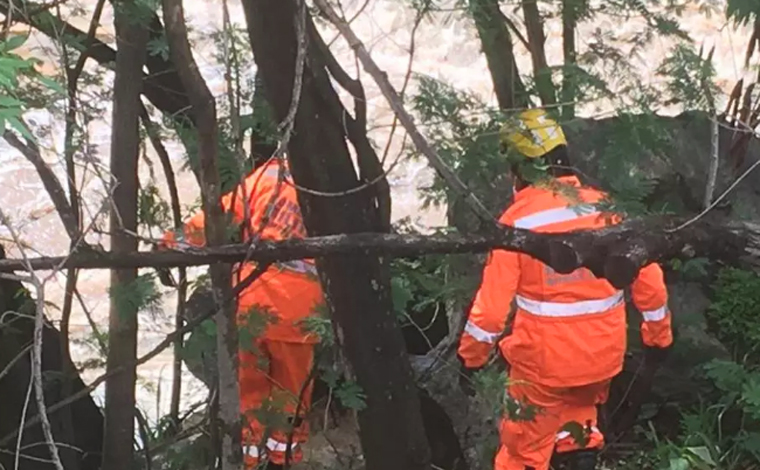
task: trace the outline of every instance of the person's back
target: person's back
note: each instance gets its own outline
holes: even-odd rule
[[[585,267],[568,274],[559,274],[543,263],[525,254],[517,254],[520,277],[516,287],[515,299],[520,317],[512,335],[504,339],[500,345],[506,356],[510,357],[510,364],[530,380],[550,386],[568,386],[581,385],[612,377],[620,371],[625,350],[625,312],[622,292],[615,289],[606,280],[597,278]],[[506,211],[500,221],[506,225],[547,233],[569,232],[574,230],[602,228],[610,222],[610,214],[601,213],[593,204],[603,199],[604,195],[597,191],[581,187],[576,177],[562,177],[554,181],[556,188],[528,187],[517,193],[514,204]],[[519,349],[519,354],[510,353],[510,349]]]
[[[250,423],[242,428],[246,470],[256,468],[263,456],[268,457],[270,469],[284,464],[288,447],[291,452],[290,463],[298,463],[302,458],[301,446],[308,438],[308,424],[303,417],[309,411],[313,381],[310,377],[317,336],[304,328],[303,320],[316,313],[324,303],[324,297],[313,260],[295,260],[273,263],[252,283],[239,294],[237,301],[238,329],[248,332],[240,337],[252,337],[250,344],[242,344],[239,353],[239,382],[241,411]],[[285,160],[272,159],[251,172],[239,186],[222,197],[221,203],[244,242],[277,241],[305,237],[306,233],[295,189]],[[177,232],[167,232],[163,243],[170,248],[183,244],[201,246],[205,244],[203,212],[198,212]],[[269,401],[280,404],[290,426],[275,426],[269,429],[257,419],[257,412]],[[232,286],[244,281],[256,268],[256,262],[245,261],[233,267]]]
[[[590,435],[589,450],[599,449],[603,444],[603,436],[596,426],[596,406],[606,401],[610,380],[621,370],[626,346],[626,322],[624,294],[583,267],[566,275],[558,273],[545,264],[527,255],[503,250],[493,250],[483,271],[482,284],[473,301],[458,352],[466,374],[483,366],[493,346],[501,335],[513,300],[517,306],[511,334],[499,342],[500,350],[511,367],[508,392],[512,399],[541,407],[544,411],[531,421],[503,418],[501,429],[502,446],[494,462],[498,470],[546,469],[555,447],[558,453],[577,452],[579,447],[561,427],[568,422],[575,421],[587,426]],[[522,130],[509,135],[509,139],[528,160],[541,159],[541,165],[559,168],[540,181],[527,181],[517,164],[512,167],[517,181],[514,201],[499,220],[505,225],[545,233],[562,233],[585,229],[597,229],[619,221],[619,217],[601,211],[598,206],[607,196],[600,191],[583,186],[569,169],[564,137],[560,128],[541,111],[532,110],[521,114]],[[666,291],[661,269],[654,263],[642,269],[632,287],[633,301],[644,317],[642,336],[644,345],[655,348],[668,347],[672,341]],[[574,469],[593,469],[595,453],[576,454]]]

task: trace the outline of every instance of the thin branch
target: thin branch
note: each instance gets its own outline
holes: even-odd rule
[[[695,216],[673,229],[666,230],[667,233],[673,233],[679,231],[701,219],[703,217],[714,208],[750,174],[760,165],[760,159],[746,170],[714,201],[710,204],[706,206],[704,210]],[[738,122],[743,125],[757,138],[757,132],[751,127],[741,121]],[[711,120],[716,126],[720,124],[714,115]]]
[[[21,350],[3,369],[0,373],[0,380],[11,370],[16,363],[24,357],[24,355],[28,353],[32,349],[32,344],[30,343]]]
[[[155,124],[151,120],[144,105],[141,105],[141,120],[162,166],[169,191],[171,211],[175,228],[182,228],[182,217],[177,184],[170,157],[161,139]],[[182,372],[180,355],[183,346],[182,337],[178,336],[175,345],[175,362],[173,372],[174,376],[172,388],[172,397],[170,407],[170,415],[177,425],[181,392],[181,376]],[[179,281],[177,287],[177,309],[175,315],[175,328],[179,329],[183,324],[187,289],[187,274],[185,268],[179,268]]]
[[[245,175],[241,165],[246,159],[242,141],[243,137],[240,121],[240,108],[238,104],[240,100],[239,83],[239,67],[235,45],[231,30],[231,22],[227,0],[222,0],[224,40],[223,38],[223,54],[224,58],[226,87],[228,103],[230,110],[230,121],[236,156],[235,163],[240,175],[239,182],[242,189],[243,226],[248,227],[250,223],[250,208],[245,182]],[[238,83],[237,92],[233,82],[232,72],[233,62]],[[233,198],[237,197],[238,193],[234,192]],[[236,205],[234,199],[232,205]]]
[[[84,299],[79,291],[75,289],[74,293],[84,313],[90,327],[91,328],[100,349],[100,353],[104,356],[107,352],[107,346],[104,341],[103,336],[93,318],[91,313],[89,309],[84,301]]]
[[[703,207],[706,208],[710,206],[714,193],[718,170],[720,158],[719,131],[718,116],[713,116],[711,123],[711,158],[706,189],[705,192]]]
[[[360,73],[359,60],[355,57],[357,73],[357,79],[353,78],[345,71],[322,38],[313,21],[309,20],[307,25],[309,36],[315,44],[317,51],[310,56],[315,63],[315,67],[325,67],[339,85],[353,97],[354,105],[354,118],[349,114],[341,101],[329,93],[324,96],[327,106],[336,118],[344,122],[345,131],[356,152],[360,179],[364,184],[357,188],[350,189],[351,194],[367,188],[373,188],[371,198],[375,199],[378,224],[377,231],[386,232],[390,231],[391,207],[390,187],[385,176],[388,173],[383,170],[383,166],[367,136],[367,106],[366,93],[359,77]]]
[[[760,159],[752,165],[729,186],[725,191],[700,213],[673,229],[666,230],[666,233],[673,233],[681,230],[692,224],[700,219],[719,204],[726,196],[752,172],[760,165]]]
[[[77,225],[77,219],[72,208],[67,200],[66,193],[56,175],[43,159],[37,146],[32,142],[23,143],[11,130],[5,130],[2,137],[13,147],[19,151],[35,168],[57,211],[65,229],[71,240],[78,240],[79,237]]]
[[[36,402],[44,437],[52,457],[53,462],[57,470],[64,470],[52,432],[52,428],[48,416],[47,407],[45,403],[44,390],[42,380],[42,344],[43,338],[45,301],[44,296],[44,286],[34,274],[24,250],[20,250],[36,291],[36,305],[33,339],[31,374],[35,390]],[[7,228],[14,239],[19,239],[16,231],[0,208],[0,220]],[[18,443],[20,444],[20,437]]]
[[[406,91],[411,78],[416,48],[416,35],[419,27],[424,16],[423,12],[419,12],[416,18],[410,34],[409,59],[408,58],[407,68],[399,95],[401,100],[404,100]],[[385,163],[391,147],[398,122],[398,117],[395,113],[394,116],[388,138],[381,161],[381,165]]]
[[[529,51],[531,50],[530,43],[527,39],[522,33],[516,25],[513,20],[508,17],[500,8],[499,13],[503,20],[509,27],[513,32],[524,47]]]
[[[490,224],[494,223],[494,218],[483,205],[449,167],[445,163],[418,130],[411,117],[405,109],[398,94],[389,81],[386,73],[381,70],[374,61],[365,47],[347,23],[339,17],[335,11],[326,0],[315,0],[315,3],[345,38],[358,57],[367,72],[371,75],[378,85],[389,104],[396,114],[420,152],[424,154],[430,163],[450,186],[463,197],[471,209],[482,219]]]
[[[218,125],[215,99],[199,70],[191,49],[183,7],[182,0],[162,0],[163,15],[166,26],[166,35],[171,57],[177,68],[188,94],[198,131],[198,151],[201,169],[200,175],[203,209],[205,219],[204,230],[208,246],[222,245],[227,238],[225,217],[221,202],[220,184],[218,166]],[[217,329],[217,359],[220,402],[220,419],[223,427],[221,465],[223,470],[239,470],[242,466],[242,455],[237,374],[237,330],[234,304],[224,301],[231,290],[232,281],[228,265],[217,264],[210,267],[213,297],[221,304],[215,318]]]

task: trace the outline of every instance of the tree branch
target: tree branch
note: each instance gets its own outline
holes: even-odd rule
[[[67,199],[66,193],[56,175],[43,159],[37,146],[31,142],[23,143],[11,130],[6,130],[3,134],[3,138],[13,147],[23,154],[26,158],[35,168],[57,211],[65,229],[73,244],[78,239],[79,235],[77,218],[72,208]]]
[[[494,223],[494,218],[483,205],[449,167],[445,163],[418,130],[411,117],[406,111],[398,94],[388,79],[387,74],[378,67],[362,43],[345,20],[341,19],[335,11],[326,0],[315,0],[315,3],[345,38],[358,57],[365,69],[374,79],[391,107],[409,134],[416,147],[425,155],[430,163],[453,189],[462,195],[472,210],[482,219],[490,223]]]
[[[327,103],[346,124],[346,132],[349,139],[356,150],[361,180],[365,183],[360,187],[365,187],[371,182],[371,190],[375,199],[379,222],[378,231],[390,232],[391,206],[390,188],[381,163],[367,136],[367,106],[365,90],[360,80],[351,78],[345,71],[334,56],[316,28],[310,16],[307,22],[309,37],[316,46],[317,53],[312,54],[312,59],[322,64],[342,87],[351,94],[354,99],[354,106],[355,118],[351,117],[346,110],[341,101],[333,96],[325,96]]]
[[[529,105],[525,87],[521,79],[514,54],[512,38],[506,24],[511,24],[501,10],[498,0],[469,0],[469,8],[481,41],[483,51],[486,57],[498,103],[501,109],[511,109]]]
[[[65,36],[72,38],[68,43],[82,53],[87,51],[90,57],[101,65],[110,68],[115,64],[116,51],[105,43],[95,38],[88,44],[87,33],[59,19],[49,12],[39,8],[39,4],[25,1],[26,11],[20,11],[12,6],[12,0],[0,0],[0,14],[8,15],[12,11],[14,20],[31,26],[56,41]],[[143,74],[143,93],[150,102],[164,113],[181,122],[193,122],[189,112],[191,106],[179,75],[172,62],[165,60],[159,55],[148,55],[146,63],[149,74]],[[154,15],[149,26],[151,37],[155,37],[163,31],[160,19]]]
[[[718,224],[703,219],[674,232],[670,227],[677,226],[683,219],[655,218],[632,220],[600,230],[580,231],[568,234],[540,234],[521,229],[506,228],[486,235],[409,235],[366,233],[334,235],[276,242],[264,241],[251,245],[240,244],[206,248],[189,248],[183,251],[174,251],[121,253],[88,251],[75,253],[67,257],[41,257],[28,259],[29,265],[36,270],[55,269],[73,267],[85,269],[192,266],[236,262],[246,258],[260,263],[342,255],[379,255],[393,257],[414,257],[427,254],[485,252],[496,248],[525,253],[547,264],[560,273],[568,273],[583,266],[619,287],[625,287],[634,279],[639,269],[646,264],[669,259],[701,256],[760,267],[760,225],[750,223]],[[21,270],[26,266],[21,259],[0,259],[0,271]]]
[[[163,12],[170,52],[173,61],[176,65],[192,106],[192,112],[198,132],[198,148],[203,209],[205,220],[204,228],[207,244],[212,247],[224,244],[227,237],[225,218],[221,204],[221,188],[217,166],[218,156],[218,134],[216,104],[213,96],[199,71],[191,50],[183,11],[182,0],[163,0]],[[217,361],[219,369],[219,399],[222,430],[222,470],[239,470],[242,466],[241,427],[237,375],[237,360],[238,342],[236,322],[236,309],[224,301],[231,291],[231,274],[228,266],[217,263],[210,267],[213,294],[217,303],[222,306],[216,315],[217,337]]]
[[[523,0],[522,5],[524,17],[529,43],[529,51],[531,55],[537,91],[543,105],[548,106],[555,104],[556,100],[554,85],[552,81],[551,72],[548,66],[545,50],[545,36],[538,6],[537,0]]]

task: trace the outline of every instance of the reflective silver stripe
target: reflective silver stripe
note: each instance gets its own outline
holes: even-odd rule
[[[562,431],[558,433],[557,433],[555,438],[555,442],[565,439],[571,436],[571,433],[567,431]],[[594,433],[601,433],[601,431],[596,426],[592,426],[591,428],[591,432]]]
[[[277,452],[286,452],[288,447],[287,442],[282,442],[268,437],[267,441],[266,446],[270,451]],[[298,443],[294,442],[291,447],[292,451],[297,447]]]
[[[259,456],[259,451],[257,446],[251,445],[244,445],[243,448],[243,454],[253,458],[258,458]]]
[[[665,305],[657,309],[646,311],[641,312],[643,317],[645,321],[650,322],[654,322],[662,320],[666,317],[668,312],[667,305]]]
[[[275,167],[266,168],[263,173],[263,176],[275,178],[279,178],[280,171],[279,167],[275,166]],[[284,167],[283,172],[283,176],[285,179],[289,179],[290,175],[288,169]]]
[[[569,221],[588,216],[600,214],[594,205],[586,204],[580,204],[575,206],[556,208],[542,211],[531,214],[516,220],[514,223],[515,228],[527,229],[531,229],[551,224]]]
[[[521,296],[516,296],[516,302],[518,307],[530,313],[538,316],[553,317],[568,317],[599,313],[607,311],[623,302],[624,296],[623,291],[619,291],[615,294],[605,299],[592,300],[564,303],[538,301]]]
[[[302,260],[294,260],[290,261],[286,261],[275,263],[278,267],[299,273],[306,274],[317,275],[317,269],[315,265],[311,263],[306,262]]]
[[[493,344],[499,336],[499,333],[491,333],[479,327],[470,321],[469,320],[466,324],[464,331],[469,334],[478,341],[484,343]]]

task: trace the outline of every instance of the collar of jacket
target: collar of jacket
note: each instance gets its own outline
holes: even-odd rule
[[[527,199],[539,194],[547,190],[546,186],[541,186],[529,185],[516,193],[513,198],[514,202],[524,199]],[[549,181],[577,187],[581,186],[580,180],[575,176],[565,176],[561,177],[553,178]]]

